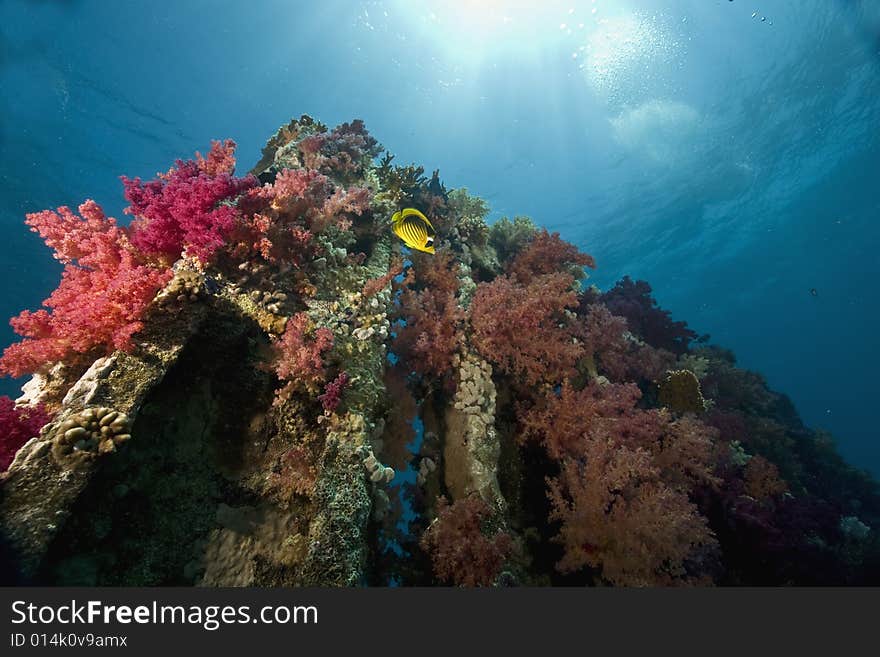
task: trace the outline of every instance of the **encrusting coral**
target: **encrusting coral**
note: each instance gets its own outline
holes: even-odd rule
[[[249,175],[235,176],[235,142],[226,139],[150,180],[122,178],[132,224],[121,227],[94,202],[27,215],[27,222],[65,267],[61,282],[39,311],[25,311],[11,322],[23,340],[7,348],[0,362],[2,374],[34,376],[17,402],[0,397],[1,528],[10,556],[10,580],[23,583],[326,586],[373,584],[540,585],[850,584],[880,582],[880,492],[875,481],[844,463],[827,435],[805,428],[789,401],[657,304],[647,283],[625,278],[607,292],[583,284],[594,258],[523,216],[487,223],[489,204],[464,189],[449,189],[420,165],[397,166],[358,119],[331,129],[305,114],[277,130]],[[419,211],[436,227],[435,254],[411,251],[390,231],[390,216],[408,206]]]

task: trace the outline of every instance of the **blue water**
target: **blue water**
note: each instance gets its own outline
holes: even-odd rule
[[[23,213],[93,198],[119,217],[124,206],[118,174],[150,176],[217,138],[235,138],[243,170],[256,160],[266,137],[292,116],[307,112],[331,125],[358,117],[400,160],[439,169],[448,187],[464,186],[491,201],[494,216],[527,214],[595,256],[599,266],[592,281],[605,288],[624,274],[649,279],[662,306],[736,352],[742,365],[764,372],[773,387],[789,394],[807,423],[831,430],[849,461],[880,474],[880,452],[873,396],[878,368],[880,248],[880,1],[782,0],[755,2],[712,0],[538,2],[477,0],[291,3],[283,0],[63,1],[0,0],[0,279],[0,317],[37,306],[56,284],[59,271],[38,239],[22,227]],[[3,380],[0,393],[15,394],[20,383]],[[0,345],[15,339],[6,325],[0,327]]]

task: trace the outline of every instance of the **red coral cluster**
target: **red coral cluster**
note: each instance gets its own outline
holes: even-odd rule
[[[556,540],[564,545],[564,557],[557,566],[562,573],[588,566],[601,569],[602,576],[613,583],[627,585],[654,585],[696,581],[697,574],[686,572],[685,563],[697,548],[709,550],[715,544],[706,522],[688,496],[701,487],[718,485],[714,474],[713,445],[717,433],[691,416],[674,420],[663,410],[637,408],[641,393],[635,385],[591,384],[579,392],[566,382],[557,394],[549,394],[541,403],[520,415],[524,438],[541,440],[551,458],[560,464],[560,475],[549,480],[549,495],[553,508],[551,518],[562,522]]]
[[[412,369],[422,374],[441,378],[451,370],[454,355],[461,345],[466,314],[458,304],[457,296],[459,289],[458,266],[453,263],[450,252],[440,252],[433,258],[417,255],[413,255],[413,264],[407,272],[400,298],[400,310],[405,325],[399,327],[395,343],[397,351],[406,354]]]
[[[526,283],[534,277],[561,272],[571,273],[577,278],[582,278],[582,268],[586,266],[593,269],[597,266],[592,256],[581,252],[573,245],[561,239],[558,233],[550,233],[545,229],[541,229],[532,239],[527,248],[523,249],[511,262],[506,271],[520,282]]]
[[[276,402],[280,402],[288,398],[298,389],[312,390],[317,388],[324,379],[325,371],[323,356],[333,345],[333,334],[328,328],[313,329],[307,313],[297,313],[288,320],[284,333],[276,343],[277,356],[275,366],[276,375],[286,383],[276,394]]]
[[[326,412],[335,412],[341,401],[342,394],[350,382],[350,378],[347,372],[341,372],[335,379],[326,385],[323,394],[319,395],[318,398]]]
[[[172,276],[170,269],[147,266],[113,218],[108,218],[94,201],[87,201],[79,207],[80,217],[66,207],[27,215],[27,222],[55,252],[55,258],[66,265],[59,286],[43,304],[48,310],[24,311],[9,323],[24,340],[7,348],[0,362],[0,371],[15,377],[34,372],[45,364],[66,359],[76,354],[84,354],[100,347],[107,349],[130,349],[132,335],[142,328],[143,314],[157,292]]]
[[[444,496],[437,499],[438,517],[421,537],[421,546],[431,557],[434,573],[438,580],[460,586],[489,586],[494,582],[512,551],[513,543],[509,534],[499,529],[493,532],[485,528],[492,516],[491,509],[478,495],[472,495],[449,504]]]
[[[573,318],[565,312],[577,306],[577,297],[572,287],[574,280],[569,274],[556,273],[536,276],[525,284],[510,276],[500,276],[490,283],[482,283],[478,286],[471,305],[472,343],[483,357],[495,364],[505,373],[518,378],[528,385],[543,383],[555,383],[573,374],[576,362],[584,355],[583,345],[577,340],[578,330]]]
[[[362,296],[366,299],[376,295],[386,288],[394,279],[403,273],[404,265],[402,258],[397,257],[391,262],[388,273],[378,277],[367,281],[362,290]]]
[[[5,471],[13,460],[16,453],[29,439],[38,435],[42,427],[50,421],[51,417],[42,405],[26,406],[17,406],[13,400],[6,396],[0,396],[0,472]]]
[[[586,352],[591,355],[598,372],[615,382],[648,380],[652,381],[661,377],[675,363],[675,355],[663,349],[657,349],[638,341],[628,334],[626,320],[622,317],[614,316],[601,302],[589,305],[583,321],[583,335]]]
[[[556,540],[563,545],[564,555],[556,567],[562,572],[571,572],[587,566],[600,569],[603,578],[617,586],[654,586],[695,583],[701,580],[686,569],[686,562],[702,549],[712,549],[716,544],[705,520],[686,496],[663,482],[647,451],[630,448],[600,436],[585,437],[582,447],[585,457],[581,460],[568,460],[563,463],[560,475],[549,482],[549,496],[552,507],[550,518],[562,523]]]
[[[132,243],[143,252],[171,263],[178,259],[184,251],[206,263],[227,243],[237,224],[239,213],[233,202],[236,197],[257,184],[255,177],[236,178],[228,171],[231,161],[234,167],[233,144],[227,141],[225,145],[216,143],[207,159],[177,161],[175,167],[155,180],[145,182],[138,178],[132,179],[122,176],[125,196],[131,205],[124,211],[136,217],[132,227]]]

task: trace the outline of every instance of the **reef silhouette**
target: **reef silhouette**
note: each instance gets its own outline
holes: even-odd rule
[[[270,586],[431,585],[775,585],[880,583],[880,492],[874,479],[842,461],[830,436],[804,427],[788,398],[769,389],[761,375],[738,368],[734,357],[657,306],[648,283],[625,278],[607,292],[586,284],[586,268],[597,267],[592,257],[522,216],[487,224],[488,205],[463,189],[450,190],[418,165],[397,166],[358,119],[332,129],[305,115],[278,129],[249,175],[235,176],[235,142],[222,141],[149,181],[122,177],[131,223],[122,227],[92,201],[26,217],[65,268],[60,284],[38,311],[24,311],[11,322],[23,339],[4,351],[0,373],[31,377],[19,400],[0,399],[0,518],[5,584]],[[412,207],[431,220],[436,254],[407,250],[391,229],[391,216]]]

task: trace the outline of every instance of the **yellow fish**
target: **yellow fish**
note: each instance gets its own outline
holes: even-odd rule
[[[418,210],[413,208],[407,208],[395,213],[391,219],[392,230],[409,248],[432,254],[435,253],[434,241],[435,231],[427,217]]]

